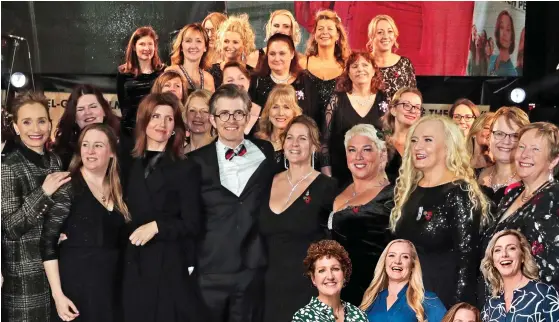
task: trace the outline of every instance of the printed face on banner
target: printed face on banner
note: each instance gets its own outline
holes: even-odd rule
[[[290,36],[292,36],[292,24],[291,19],[287,16],[282,14],[278,14],[272,19],[271,28],[271,33],[272,35],[278,33],[284,34]]]

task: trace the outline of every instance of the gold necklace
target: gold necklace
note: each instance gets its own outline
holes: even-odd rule
[[[108,202],[108,201],[104,193],[103,189],[99,189],[94,185],[92,180],[88,178],[87,179],[88,175],[85,175],[85,171],[82,170],[82,174],[84,175],[84,179],[86,179],[86,182],[90,188],[95,188],[92,190],[98,190],[96,191],[91,191],[101,196],[101,200],[103,205],[106,206]],[[87,180],[88,179],[92,182],[87,182]]]

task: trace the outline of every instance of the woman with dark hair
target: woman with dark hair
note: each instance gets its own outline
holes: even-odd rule
[[[197,283],[190,273],[194,264],[193,258],[194,240],[201,231],[200,206],[199,202],[200,170],[196,164],[184,161],[183,145],[185,133],[185,127],[180,110],[180,101],[171,93],[147,95],[139,106],[134,148],[126,199],[132,219],[129,225],[131,233],[125,256],[123,295],[124,321],[168,322],[179,321],[204,321]]]
[[[485,53],[486,49],[487,38],[487,34],[484,29],[479,35],[476,35],[475,40],[472,47],[470,47],[470,56],[468,61],[467,70],[467,76],[486,76],[488,67],[488,58]]]
[[[336,90],[325,110],[324,123],[322,130],[322,145],[321,152],[323,157],[322,166],[322,172],[336,178],[342,188],[351,181],[351,174],[348,168],[345,155],[344,138],[346,132],[354,126],[361,123],[373,124],[376,128],[381,128],[381,118],[388,109],[384,95],[380,90],[382,83],[382,76],[378,70],[373,57],[369,53],[361,52],[354,52],[349,57],[343,73],[339,79]]]
[[[13,127],[19,139],[15,149],[1,161],[1,230],[2,274],[4,281],[1,294],[2,320],[13,321],[49,321],[51,309],[50,288],[43,268],[40,250],[40,241],[43,228],[43,221],[47,218],[67,213],[69,206],[69,197],[66,183],[71,179],[68,172],[62,172],[61,160],[53,153],[48,151],[44,146],[51,134],[51,121],[49,115],[47,98],[36,93],[24,93],[16,98],[12,106],[13,120]]]
[[[495,30],[495,40],[499,53],[490,57],[488,71],[488,76],[517,76],[517,72],[515,67],[511,60],[510,55],[514,52],[515,46],[515,34],[514,25],[512,17],[508,11],[504,10],[499,13],[496,21]]]
[[[464,302],[460,302],[451,307],[444,316],[440,322],[481,322],[480,311],[474,306],[468,303]]]
[[[216,46],[217,31],[221,25],[227,18],[225,14],[218,12],[210,12],[204,19],[201,24],[209,38],[209,41],[207,47],[207,62],[209,66],[222,61],[217,53]]]
[[[95,322],[100,321],[112,322],[122,321],[120,303],[122,255],[126,238],[125,231],[125,223],[131,218],[124,200],[119,176],[117,150],[117,137],[109,126],[102,124],[91,124],[84,128],[78,139],[79,150],[75,153],[69,170],[72,176],[69,214],[65,213],[47,217],[44,223],[41,249],[45,270],[50,284],[58,315],[62,320],[67,321],[77,317],[79,321]],[[64,233],[68,238],[58,244],[60,233]]]
[[[321,118],[336,86],[337,79],[343,73],[346,62],[351,52],[348,38],[344,27],[339,17],[336,12],[329,10],[321,10],[316,13],[314,25],[307,44],[306,56],[299,59],[299,64],[306,70],[313,87],[313,91],[317,93],[317,110]],[[318,124],[322,126],[324,120],[322,119],[315,119]]]
[[[459,98],[461,99],[456,100],[454,104],[450,107],[449,111],[449,115],[462,131],[465,137],[467,136],[473,123],[476,118],[480,116],[480,112],[476,105],[468,99],[464,98]]]
[[[189,24],[182,28],[174,42],[171,54],[171,67],[167,68],[176,68],[186,79],[188,83],[188,88],[186,96],[196,89],[205,89],[214,92],[214,78],[205,70],[208,65],[206,60],[208,51],[209,41],[209,36],[205,31],[201,24],[195,23]]]
[[[75,87],[69,97],[64,112],[59,121],[55,134],[55,141],[52,150],[61,158],[63,169],[68,169],[72,157],[76,151],[78,138],[83,128],[88,125],[98,123],[103,123],[109,125],[118,137],[120,130],[120,120],[118,116],[113,113],[109,104],[104,97],[100,89],[94,86],[86,84],[80,84]]]
[[[155,80],[163,71],[165,67],[159,56],[158,49],[158,36],[152,27],[147,26],[136,29],[130,39],[126,50],[125,59],[125,63],[118,67],[117,82],[117,95],[122,115],[121,124],[122,128],[127,134],[132,135],[136,119],[136,113],[140,102],[145,95],[149,94]]]
[[[292,37],[280,33],[276,33],[269,38],[267,46],[266,58],[258,68],[255,77],[252,78],[250,93],[252,100],[261,106],[265,105],[269,95],[276,84],[290,84],[295,88],[298,104],[301,107],[304,114],[312,118],[317,122],[321,117],[318,109],[316,92],[313,87],[307,74],[302,72],[297,60],[296,52]]]

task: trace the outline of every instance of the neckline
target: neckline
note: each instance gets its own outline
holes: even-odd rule
[[[339,75],[333,78],[329,79],[323,79],[313,74],[310,70],[306,69],[309,75],[315,78],[320,81],[325,82],[330,82],[334,81],[340,77],[342,75]]]
[[[405,57],[401,56],[400,56],[398,60],[392,65],[384,67],[379,67],[380,70],[382,71],[382,70],[390,68],[395,66],[399,64],[402,59],[403,58]]]
[[[356,207],[360,208],[368,205],[374,201],[382,192],[388,188],[394,188],[394,184],[390,183],[389,184],[383,187],[377,194],[377,195],[367,202],[359,205],[345,205],[347,206],[336,211],[331,211],[334,213],[339,213],[346,210],[352,209]]]
[[[357,111],[351,102],[350,98],[349,97],[349,93],[346,92],[344,96],[346,97],[348,102],[352,109],[355,114],[362,120],[368,117],[370,113],[372,113],[375,107],[376,101],[377,103],[377,98],[379,94],[379,91],[377,91],[376,95],[375,93],[375,98],[371,106],[365,115],[366,116],[361,116]]]
[[[50,162],[50,156],[48,151],[44,148],[43,155],[33,150],[28,147],[20,140],[18,145],[20,153],[29,161],[38,167],[45,169],[49,167],[48,163]]]
[[[289,210],[293,205],[301,199],[303,199],[301,197],[305,194],[318,179],[320,177],[324,175],[320,172],[307,187],[308,188],[304,189],[302,193],[295,198],[293,198],[293,200],[282,212],[278,213],[272,210],[270,205],[271,197],[268,203],[268,207],[269,209],[274,215],[279,216],[283,214]]]
[[[115,204],[113,200],[112,210],[104,206],[95,196],[90,186],[89,185],[81,172],[82,171],[78,171],[81,182],[87,190],[89,194],[97,204],[105,210],[110,213],[113,213],[115,210]]]

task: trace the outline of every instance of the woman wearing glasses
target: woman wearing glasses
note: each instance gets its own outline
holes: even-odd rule
[[[395,183],[402,160],[406,138],[410,128],[414,124],[420,119],[422,112],[422,94],[417,88],[403,87],[396,92],[393,97],[389,106],[389,111],[382,117],[383,126],[383,130],[388,147],[389,154],[388,159],[388,163],[386,167],[386,173],[390,182]]]
[[[505,193],[506,187],[520,180],[514,161],[514,156],[513,151],[517,148],[519,138],[518,133],[519,129],[530,123],[528,116],[525,112],[516,107],[502,107],[494,114],[494,121],[491,127],[491,134],[489,138],[489,142],[490,150],[494,158],[495,164],[482,171],[478,179],[478,183],[484,187],[484,192],[497,206]]]
[[[473,102],[465,98],[461,98],[456,101],[451,107],[449,111],[449,115],[462,131],[465,137],[467,136],[470,130],[475,119],[480,116],[480,112]]]

